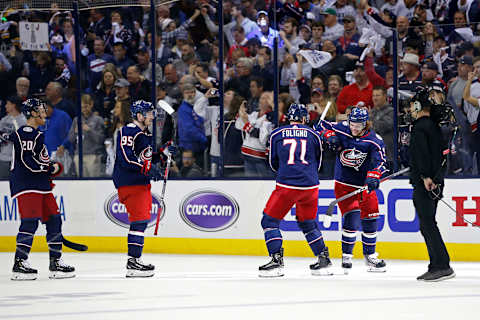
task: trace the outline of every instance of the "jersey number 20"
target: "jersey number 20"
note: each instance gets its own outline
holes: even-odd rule
[[[295,164],[295,152],[298,144],[296,139],[284,139],[283,141],[283,145],[290,145],[289,154],[289,158],[287,162],[287,164],[291,165]],[[305,159],[306,152],[307,140],[305,139],[300,139],[300,160],[302,164],[308,165],[308,163]]]

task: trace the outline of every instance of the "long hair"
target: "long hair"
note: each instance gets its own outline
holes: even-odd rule
[[[234,93],[234,95],[230,104],[229,112],[225,115],[225,120],[232,121],[230,120],[235,120],[237,116],[241,105],[245,99],[236,93]]]

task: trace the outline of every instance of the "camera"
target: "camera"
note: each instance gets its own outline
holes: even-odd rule
[[[210,95],[217,96],[218,96],[219,92],[219,90],[215,88],[211,88],[213,89],[210,89]]]

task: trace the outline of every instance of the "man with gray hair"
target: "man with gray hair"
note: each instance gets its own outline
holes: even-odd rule
[[[253,61],[249,58],[242,57],[244,58],[238,58],[235,68],[236,73],[232,75],[230,79],[227,82],[225,86],[225,91],[232,90],[237,92],[241,96],[247,99],[251,98],[250,97],[250,80],[252,76],[251,73],[254,65]]]
[[[178,110],[178,145],[183,150],[192,150],[197,163],[203,168],[203,153],[207,145],[207,140],[204,127],[204,119],[195,113],[193,109],[196,92],[195,86],[189,83],[185,83],[182,90],[183,96],[183,100]]]
[[[72,102],[68,100],[63,98],[63,86],[58,82],[51,81],[47,86],[45,92],[46,98],[53,108],[61,110],[65,112],[73,119],[76,113],[75,108]]]
[[[29,95],[30,84],[30,80],[28,78],[24,77],[18,77],[16,81],[16,95],[23,101],[27,99]]]

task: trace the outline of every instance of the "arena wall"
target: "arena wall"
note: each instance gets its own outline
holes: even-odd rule
[[[153,236],[154,221],[161,205],[158,200],[162,182],[152,183],[152,190],[155,195],[152,211],[152,222],[146,232],[145,252],[158,253],[254,255],[267,255],[260,222],[264,205],[275,185],[275,181],[214,181],[210,180],[176,181],[168,181],[164,210],[160,221],[159,236]],[[113,183],[107,180],[87,181],[73,181],[63,180],[56,182],[55,193],[63,219],[65,237],[88,245],[91,252],[126,252],[127,214],[117,199]],[[412,189],[407,180],[386,181],[377,193],[380,205],[380,219],[377,251],[386,259],[428,259],[427,252],[420,233],[411,197]],[[480,225],[480,179],[453,179],[446,182],[445,201],[458,211],[458,215],[441,202],[438,209],[438,224],[453,260],[460,261],[480,261],[480,229],[463,222],[462,217]],[[0,251],[15,251],[15,237],[19,224],[19,214],[16,200],[10,199],[8,181],[0,181]],[[341,257],[339,213],[335,211],[330,229],[322,228],[323,213],[333,198],[333,181],[322,181],[318,201],[319,222],[332,257]],[[313,256],[296,224],[294,213],[294,208],[281,225],[286,255],[293,256]],[[46,251],[45,230],[40,226],[32,251]],[[361,257],[361,242],[358,234],[355,255]]]

